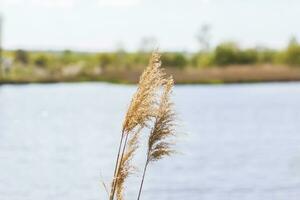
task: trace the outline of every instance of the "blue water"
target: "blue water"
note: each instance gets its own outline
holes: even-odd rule
[[[144,187],[143,200],[299,200],[300,196],[300,83],[266,84],[175,86],[174,99],[179,120],[178,154],[172,157],[150,166]],[[0,87],[0,200],[93,200],[108,199],[100,181],[108,182],[111,178],[123,116],[136,87],[99,83],[77,84],[29,85],[18,86],[6,85]],[[130,184],[126,188],[126,196],[128,200],[135,199],[137,188],[134,184],[138,183],[138,173],[129,180]],[[142,152],[136,161],[137,165],[143,162]]]

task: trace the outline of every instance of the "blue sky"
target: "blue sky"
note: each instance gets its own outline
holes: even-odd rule
[[[211,32],[213,45],[223,41],[234,40],[240,43],[243,47],[266,46],[277,48],[283,48],[292,34],[300,39],[300,0],[294,0],[1,0],[0,8],[5,18],[4,29],[4,48],[49,49],[55,50],[66,49],[72,49],[88,51],[100,51],[113,50],[120,47],[133,51],[139,48],[141,39],[147,37],[156,37],[158,47],[164,50],[178,50],[195,51],[198,47],[195,36],[200,26],[206,23],[210,24],[212,28]]]

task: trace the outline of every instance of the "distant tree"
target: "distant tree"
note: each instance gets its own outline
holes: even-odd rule
[[[28,53],[24,50],[20,50],[22,49],[18,50],[15,52],[15,61],[18,62],[22,63],[23,64],[28,64],[29,62],[29,57]]]
[[[237,51],[237,63],[240,64],[255,64],[258,60],[258,55],[257,50],[253,49],[245,49],[247,50],[243,50]]]
[[[210,45],[211,35],[210,30],[211,32],[211,26],[209,24],[205,24],[201,26],[196,36],[197,39],[200,46],[200,50],[206,52],[210,50]]]
[[[106,53],[101,53],[99,56],[99,64],[102,69],[106,69],[109,65],[112,65],[115,61],[116,63],[116,56],[114,54]]]
[[[117,50],[114,55],[114,67],[123,68],[129,68],[130,66],[130,64],[129,66],[127,62],[126,64],[126,60],[129,54],[128,54],[124,48],[121,48]]]
[[[217,46],[215,50],[214,60],[215,64],[222,66],[225,65],[233,64],[237,63],[237,58],[239,49],[238,48],[236,44],[232,42],[226,42],[228,43],[223,43]]]
[[[145,67],[148,63],[148,59],[150,55],[150,53],[138,52],[127,56],[127,62],[132,64],[133,65],[141,66]]]
[[[193,56],[191,59],[191,64],[195,67],[208,67],[213,65],[214,63],[214,58],[212,53],[198,53],[194,55]]]
[[[67,65],[73,62],[74,60],[74,55],[72,51],[70,50],[64,50],[62,54],[61,59],[63,63],[63,64],[67,64]]]
[[[275,62],[276,58],[276,57],[278,53],[277,51],[271,49],[263,48],[264,49],[260,49],[257,51],[258,55],[258,62],[261,63],[268,63],[270,64]]]
[[[39,56],[35,58],[34,63],[36,66],[43,67],[47,66],[49,61],[48,57],[45,55],[39,55]]]
[[[71,55],[72,53],[72,51],[68,49],[67,49],[63,51],[63,54],[66,55]]]
[[[183,53],[167,53],[162,56],[162,63],[166,66],[171,67],[182,68],[187,65],[188,62],[186,58]]]
[[[296,66],[300,66],[300,46],[297,41],[295,37],[292,37],[290,41],[285,53],[285,63],[289,65]]]

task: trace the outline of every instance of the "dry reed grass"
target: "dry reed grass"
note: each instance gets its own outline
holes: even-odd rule
[[[138,142],[139,134],[140,131],[138,131],[130,135],[131,138],[129,139],[126,151],[124,154],[124,155],[120,162],[119,170],[116,185],[116,195],[118,200],[123,200],[124,194],[123,196],[124,186],[125,181],[128,177],[128,176],[134,172],[135,168],[132,164],[132,160],[135,153],[139,146]]]
[[[173,144],[170,140],[171,136],[175,136],[175,113],[173,109],[173,104],[170,99],[170,97],[174,83],[173,79],[174,78],[170,77],[164,81],[163,90],[158,107],[156,113],[155,117],[155,121],[150,133],[148,140],[148,147],[147,154],[140,186],[137,200],[141,199],[140,198],[144,182],[146,172],[148,165],[152,162],[158,161],[166,156],[169,156],[176,151],[172,148]]]
[[[171,76],[166,82],[164,86],[164,90],[161,98],[160,103],[155,119],[154,127],[151,132],[149,138],[148,142],[148,146],[149,162],[157,161],[164,157],[169,155],[173,153],[172,147],[172,143],[165,141],[165,140],[170,138],[171,136],[175,136],[175,113],[173,109],[173,104],[170,100],[170,94],[171,94],[174,82]]]
[[[147,167],[149,162],[156,161],[172,153],[171,144],[165,140],[165,139],[174,134],[174,114],[171,101],[169,99],[173,85],[173,81],[172,77],[166,79],[165,74],[161,67],[160,55],[156,52],[154,52],[151,58],[148,66],[143,73],[140,79],[138,88],[132,99],[124,120],[119,148],[114,171],[114,177],[111,185],[111,189],[109,197],[110,200],[114,200],[115,195],[118,200],[123,200],[124,194],[125,182],[129,175],[133,173],[135,168],[132,164],[132,160],[139,146],[139,137],[142,129],[152,127],[149,138],[148,145],[148,150],[146,162],[143,173],[141,185],[140,185],[138,198],[139,200]],[[161,94],[160,91],[163,87],[163,91]]]
[[[131,131],[137,126],[145,126],[148,121],[155,115],[154,110],[154,106],[156,103],[156,93],[158,89],[162,83],[162,79],[164,74],[161,68],[160,54],[156,53],[153,53],[148,66],[143,73],[141,77],[139,82],[139,86],[137,91],[134,95],[131,102],[123,124],[123,131],[127,133]]]

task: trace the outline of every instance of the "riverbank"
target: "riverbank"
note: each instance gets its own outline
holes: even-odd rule
[[[262,82],[273,82],[296,81],[300,81],[300,68],[296,67],[267,65],[258,65],[254,66],[248,65],[240,66],[242,65],[231,65],[233,66],[201,68],[203,69],[189,67],[184,69],[168,68],[167,70],[168,74],[172,74],[177,84],[206,84],[229,83],[239,83]],[[142,73],[142,69],[108,69],[95,72],[94,70],[89,73],[83,73],[79,70],[71,70],[67,73],[52,74],[42,70],[43,69],[33,70],[27,69],[30,73],[25,71],[22,73],[10,73],[6,75],[2,75],[2,79],[0,79],[0,84],[15,84],[38,83],[76,82],[107,82],[129,84],[133,84],[138,82],[138,76]]]

